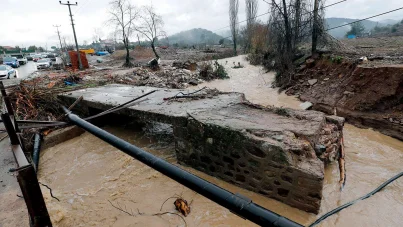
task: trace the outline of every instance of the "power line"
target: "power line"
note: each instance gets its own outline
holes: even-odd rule
[[[326,6],[320,8],[322,9],[336,5],[346,1],[348,0],[344,0],[331,4],[328,5]]]
[[[253,18],[248,19],[235,23],[238,24],[239,24],[247,21],[251,19],[255,19],[262,16],[269,14],[271,12],[268,12],[257,16]],[[227,27],[223,27],[219,29],[218,29],[214,31],[222,30],[222,29],[230,27],[231,26],[225,26]]]
[[[81,3],[81,5],[76,9],[78,10],[75,10],[74,14],[77,15],[77,14],[84,6],[86,2],[87,1],[89,0],[82,0],[85,2]]]
[[[76,14],[76,16],[82,13],[83,11],[82,10],[88,6],[88,4],[93,0],[88,0],[82,5],[81,6],[78,10],[77,10],[75,14]]]
[[[327,31],[342,27],[350,25],[356,23],[366,20],[374,18],[380,16],[391,13],[397,11],[402,10],[403,8],[402,6],[401,8],[399,8],[389,11],[379,14],[369,17],[362,19],[352,22],[342,25],[330,28],[324,31]]]
[[[322,10],[329,7],[340,4],[341,3],[348,1],[349,0],[342,0],[338,2],[337,2],[324,6],[321,7],[317,10]],[[301,14],[304,15],[311,14],[315,12],[315,10],[311,12],[308,12]]]

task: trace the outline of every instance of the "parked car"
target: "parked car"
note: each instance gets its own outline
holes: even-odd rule
[[[17,77],[17,71],[11,67],[7,65],[0,65],[0,78],[8,77],[6,78],[9,79],[10,79],[11,76],[16,77]]]
[[[11,57],[16,57],[18,60],[20,65],[24,65],[27,64],[28,61],[26,57],[22,54],[11,54]]]
[[[47,60],[48,60],[48,61],[51,67],[53,65],[53,61],[49,58],[43,58]]]
[[[3,64],[8,65],[14,68],[16,68],[20,67],[20,65],[18,59],[15,57],[4,57],[3,60]]]
[[[26,57],[28,61],[33,61],[33,59],[36,54],[37,53],[31,53],[26,56]]]
[[[37,54],[33,56],[33,61],[36,62],[41,59],[42,59],[42,55],[38,54]]]
[[[102,56],[107,55],[110,53],[107,51],[99,51],[95,52],[96,57],[97,56]]]
[[[52,61],[56,61],[56,56],[53,54],[49,54],[45,57],[51,60]]]
[[[36,64],[38,70],[39,69],[45,69],[50,68],[51,64],[51,60],[46,58],[38,60]]]

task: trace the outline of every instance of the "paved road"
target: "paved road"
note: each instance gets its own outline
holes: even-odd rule
[[[24,199],[17,197],[17,195],[21,196],[22,194],[19,185],[15,176],[11,173],[9,173],[9,168],[16,168],[17,166],[10,147],[10,143],[8,137],[0,141],[0,202],[0,226],[20,226],[29,226],[28,221],[28,214],[24,200]],[[0,139],[7,134],[5,133],[0,133]]]
[[[29,61],[26,65],[22,65],[18,68],[16,69],[17,71],[17,78],[13,78],[7,79],[5,78],[1,79],[1,80],[6,87],[18,84],[20,80],[25,78],[29,76],[32,73],[36,71],[37,71],[36,64],[35,62],[31,61]]]
[[[34,72],[37,71],[36,63],[32,61],[27,61],[29,62],[26,65],[22,65],[18,68],[16,69],[18,73],[16,74],[18,75],[17,78],[3,79],[1,79],[6,87],[18,84],[20,80],[26,78]],[[61,63],[61,59],[58,57],[55,63]]]
[[[28,77],[31,73],[37,71],[36,64],[36,63],[32,61],[27,61],[29,62],[25,65],[22,65],[17,69],[18,73],[18,78],[24,78]]]

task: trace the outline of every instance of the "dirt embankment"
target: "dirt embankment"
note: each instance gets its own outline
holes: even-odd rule
[[[333,115],[335,110],[339,116],[345,117],[347,121],[358,126],[374,128],[387,135],[403,140],[403,65],[380,65],[376,67],[371,67],[365,63],[361,64],[342,61],[329,58],[323,58],[303,67],[296,75],[297,79],[296,84],[286,92],[290,95],[297,95],[301,100],[310,102],[314,104],[313,108]]]

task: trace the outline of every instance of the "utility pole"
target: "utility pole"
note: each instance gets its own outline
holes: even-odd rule
[[[56,27],[59,40],[60,44],[60,58],[62,59],[64,59],[63,54],[63,48],[61,39],[59,30],[58,28],[62,25],[54,25],[52,26]],[[62,60],[63,65],[63,69],[65,67],[65,63],[64,60]]]
[[[79,69],[82,70],[83,68],[81,60],[81,57],[78,45],[75,29],[73,20],[73,16],[71,12],[71,5],[76,6],[79,4],[76,1],[75,4],[73,4],[68,1],[66,2],[68,3],[63,3],[60,1],[58,2],[62,5],[66,5],[68,6],[70,15],[73,32],[76,46],[77,51],[77,55],[79,64]]]
[[[314,13],[313,24],[312,41],[312,54],[316,53],[317,49],[317,44],[319,28],[318,24],[319,22],[318,23],[319,0],[315,0],[314,5]]]
[[[58,28],[62,25],[53,25],[53,27],[56,27],[59,40],[60,44],[60,52],[61,50],[61,53],[63,48],[61,39],[59,29]]]

